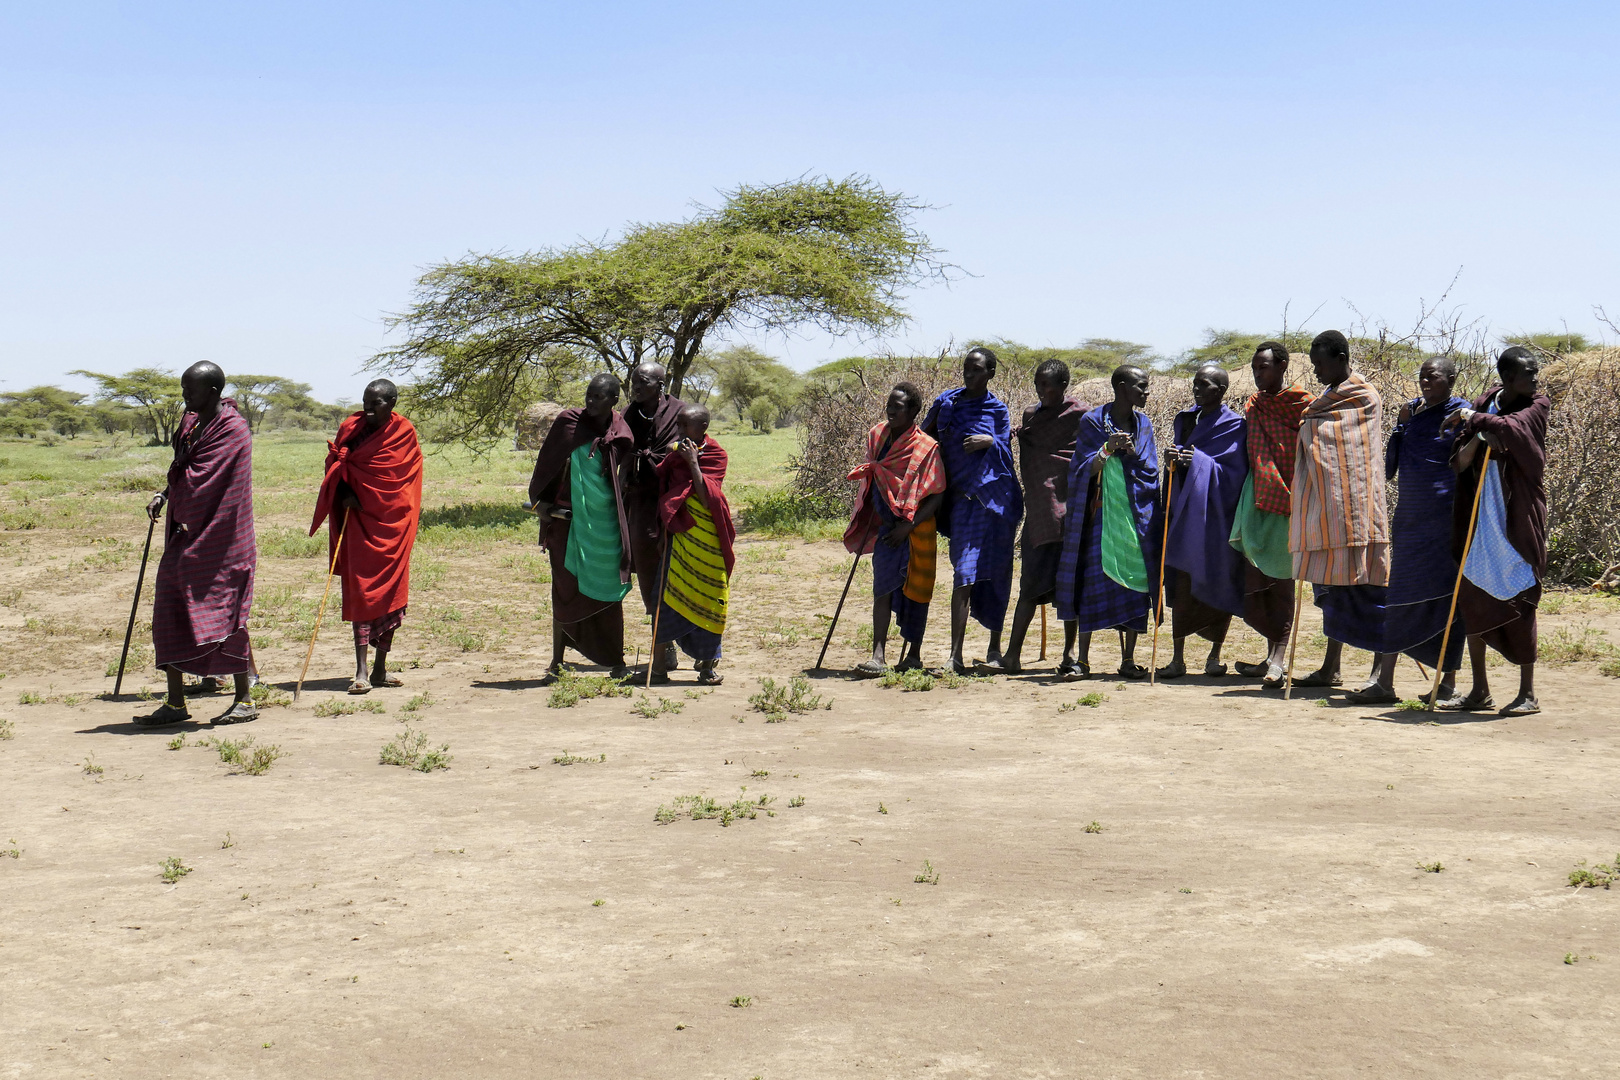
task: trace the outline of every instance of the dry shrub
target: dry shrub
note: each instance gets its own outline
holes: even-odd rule
[[[1620,349],[1603,349],[1561,358],[1544,368],[1543,385],[1553,404],[1547,437],[1548,465],[1546,477],[1549,519],[1548,581],[1583,585],[1596,579],[1611,583],[1620,573],[1620,483],[1614,464],[1620,460]]]

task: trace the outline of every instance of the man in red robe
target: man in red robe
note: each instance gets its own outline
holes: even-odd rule
[[[735,530],[723,486],[728,464],[727,452],[708,433],[710,413],[703,405],[686,405],[679,414],[680,443],[658,467],[661,480],[660,519],[670,538],[656,631],[651,674],[653,682],[668,682],[667,667],[661,663],[664,643],[674,643],[694,659],[699,685],[720,685],[722,678],[715,669],[722,654],[722,639],[729,613],[729,582],[735,567]]]
[[[629,402],[620,414],[634,441],[634,456],[626,463],[623,490],[631,563],[646,612],[651,617],[659,602],[659,579],[666,535],[659,511],[660,485],[658,468],[679,440],[678,418],[686,403],[664,391],[668,372],[654,361],[637,365],[630,373]],[[677,667],[675,644],[669,643],[661,659],[667,669]]]
[[[235,694],[232,706],[212,722],[217,725],[256,720],[258,712],[251,698],[253,664],[247,626],[258,554],[253,523],[251,430],[231,399],[222,398],[225,376],[217,365],[204,361],[187,368],[180,381],[186,412],[173,441],[174,454],[166,489],[151,500],[146,510],[154,522],[167,505],[163,552],[156,576],[152,626],[156,666],[167,674],[167,699],[155,712],[135,720],[145,726],[162,726],[190,720],[184,697],[184,675],[233,677]]]
[[[353,625],[356,667],[349,694],[365,694],[375,686],[400,686],[400,678],[388,674],[386,660],[408,605],[410,561],[421,510],[423,457],[413,424],[394,410],[399,395],[394,382],[379,378],[365,388],[361,410],[344,419],[331,443],[311,529],[311,536],[330,515],[329,544],[331,563],[342,576],[342,617]],[[367,674],[368,649],[375,647],[375,662]]]

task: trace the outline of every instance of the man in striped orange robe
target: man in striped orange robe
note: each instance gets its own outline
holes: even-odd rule
[[[1348,340],[1338,331],[1325,331],[1312,341],[1310,356],[1317,378],[1326,388],[1304,410],[1296,456],[1289,536],[1295,579],[1313,584],[1316,604],[1323,609],[1323,631],[1329,640],[1324,660],[1319,670],[1294,681],[1295,685],[1328,687],[1340,684],[1340,659],[1345,644],[1377,654],[1383,646],[1383,614],[1389,578],[1389,548],[1380,393],[1351,367]]]
[[[652,682],[668,682],[666,646],[678,646],[695,660],[699,685],[719,685],[723,679],[716,671],[729,607],[729,579],[734,569],[734,526],[723,488],[729,457],[708,432],[710,413],[703,405],[685,404],[677,416],[679,443],[657,466],[661,490],[658,505],[660,523],[669,537],[652,660]]]

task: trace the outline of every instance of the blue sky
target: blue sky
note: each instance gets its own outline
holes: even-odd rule
[[[421,267],[471,251],[524,250],[612,234],[627,221],[678,218],[733,184],[860,172],[936,205],[921,224],[972,277],[914,294],[912,324],[888,345],[931,350],[953,338],[996,336],[1059,346],[1097,335],[1144,341],[1169,354],[1199,342],[1205,326],[1276,330],[1285,304],[1317,329],[1349,323],[1347,303],[1399,326],[1462,270],[1452,300],[1500,331],[1569,327],[1596,335],[1593,304],[1620,310],[1618,6],[1609,3],[1069,4],[596,4],[8,4],[0,11],[0,389],[74,380],[65,371],[217,361],[230,371],[294,375],[326,398],[358,396],[360,362],[385,343],[384,313],[402,308]],[[764,342],[799,368],[876,347],[870,342],[814,336]]]

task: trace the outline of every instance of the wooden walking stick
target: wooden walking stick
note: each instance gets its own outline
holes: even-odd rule
[[[135,623],[155,526],[156,518],[149,515],[149,527],[139,571],[122,653],[120,658],[113,698],[119,696]]]
[[[1171,496],[1173,491],[1174,467],[1166,473],[1165,518],[1161,548],[1161,554],[1156,602],[1157,611],[1154,624],[1150,666],[1150,686],[1155,684],[1157,667],[1156,660],[1159,631],[1163,615],[1165,587],[1164,578],[1167,551]]]
[[[839,601],[831,621],[816,664],[812,670],[820,671],[833,635],[863,552],[858,549]]]
[[[304,663],[294,691],[293,700],[297,702],[301,693],[302,684],[307,674],[322,621],[342,543],[350,511],[345,509],[344,521],[340,526],[338,536],[333,548],[333,552],[328,576]]]
[[[1298,633],[1301,612],[1304,582],[1296,580],[1296,593],[1293,618],[1291,625],[1285,688],[1285,700],[1290,700],[1293,681],[1293,676]]]
[[[1040,607],[1041,629],[1041,636],[1040,651],[1038,661],[1044,661],[1047,653],[1047,605],[1043,603]]]
[[[657,629],[662,606],[662,598],[667,579],[669,544],[669,534],[666,529],[661,552],[659,581],[652,623],[652,643],[645,686],[650,690],[652,683],[652,674],[656,662],[658,646]]]
[[[1486,482],[1488,466],[1490,462],[1491,446],[1486,442],[1484,454],[1480,465],[1479,478],[1473,503],[1470,520],[1451,600],[1446,626],[1443,634],[1440,655],[1431,689],[1427,711],[1435,712],[1438,691],[1452,627],[1455,616],[1465,569],[1477,525],[1477,521],[1482,493]]]

